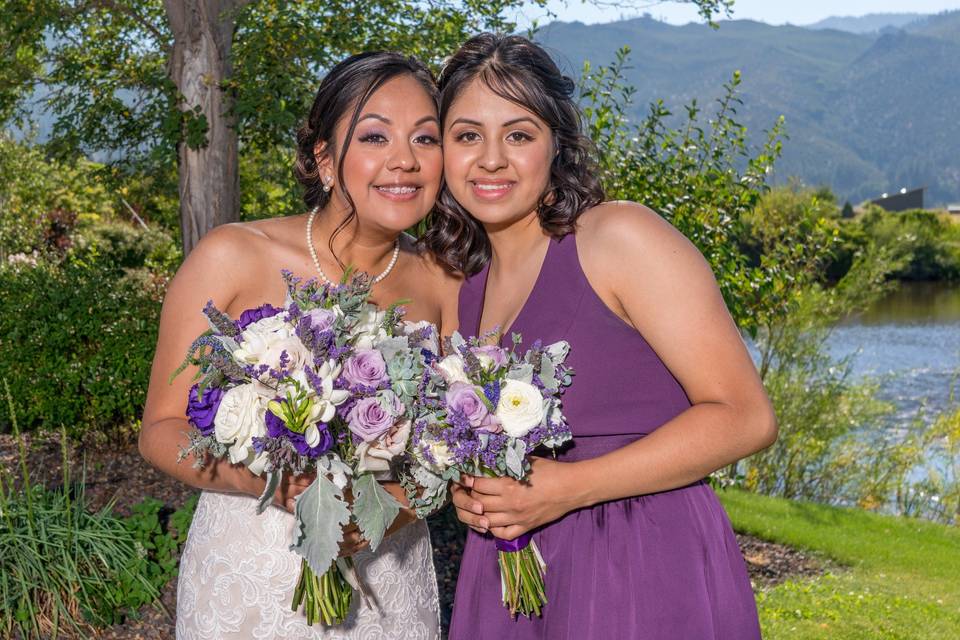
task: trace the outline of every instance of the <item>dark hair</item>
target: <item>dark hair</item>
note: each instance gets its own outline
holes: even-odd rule
[[[409,75],[421,83],[436,105],[438,98],[436,82],[430,70],[416,58],[393,52],[377,51],[352,55],[334,66],[321,82],[307,120],[297,132],[297,156],[294,170],[297,179],[304,187],[304,200],[308,208],[323,207],[330,201],[331,192],[324,192],[315,150],[319,142],[326,142],[325,153],[334,153],[335,149],[334,133],[337,125],[352,110],[342,149],[338,150],[339,159],[336,170],[337,179],[351,210],[332,235],[328,244],[332,253],[334,238],[356,217],[356,207],[344,185],[343,162],[363,107],[377,90],[388,81],[401,75]]]
[[[453,103],[474,79],[479,78],[496,94],[529,110],[550,125],[557,151],[551,165],[549,184],[539,200],[537,208],[540,224],[550,235],[559,238],[575,231],[577,219],[583,211],[603,201],[604,193],[595,169],[595,149],[589,138],[583,134],[581,113],[573,98],[575,83],[561,72],[543,48],[526,38],[483,33],[470,39],[448,60],[440,74],[440,118],[443,123]],[[491,256],[490,244],[482,225],[468,214],[444,185],[423,241],[439,260],[453,270],[470,275],[480,270]]]

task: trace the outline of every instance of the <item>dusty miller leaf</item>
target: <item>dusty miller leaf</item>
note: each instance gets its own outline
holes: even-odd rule
[[[518,480],[522,478],[524,473],[523,465],[523,461],[526,451],[526,446],[520,439],[512,441],[505,451],[505,462],[507,470],[510,476]]]
[[[275,492],[281,481],[283,476],[283,469],[278,469],[267,473],[266,485],[264,490],[258,500],[257,507],[257,513],[262,514],[271,503]]]
[[[350,522],[350,512],[347,504],[343,499],[342,490],[320,473],[313,483],[297,497],[295,513],[297,525],[294,529],[294,539],[289,549],[306,559],[314,573],[319,576],[326,572],[339,553],[339,543],[343,540],[342,527]]]
[[[401,507],[400,503],[376,481],[373,473],[362,473],[355,478],[352,483],[353,501],[353,514],[364,538],[368,540],[372,551],[376,550],[383,538],[386,530],[397,516]]]

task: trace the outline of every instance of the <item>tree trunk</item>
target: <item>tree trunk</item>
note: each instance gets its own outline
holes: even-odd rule
[[[241,0],[163,0],[174,37],[174,46],[170,62],[170,75],[181,96],[180,110],[188,113],[188,118],[205,118],[207,126],[205,139],[187,136],[178,145],[180,213],[180,222],[184,253],[189,253],[203,235],[216,225],[239,220],[238,139],[234,119],[228,115],[231,97],[222,89],[223,83],[232,74],[231,51],[236,12],[245,2]]]

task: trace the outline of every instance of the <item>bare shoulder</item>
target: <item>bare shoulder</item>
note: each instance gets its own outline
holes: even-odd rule
[[[596,206],[582,214],[578,221],[578,245],[584,250],[606,254],[611,257],[625,253],[642,253],[652,259],[660,259],[666,254],[686,253],[691,251],[698,253],[691,243],[675,228],[655,211],[641,204],[627,201],[609,201]]]

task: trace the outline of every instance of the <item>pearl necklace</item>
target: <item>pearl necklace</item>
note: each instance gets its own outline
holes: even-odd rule
[[[306,239],[308,250],[317,271],[323,283],[330,285],[334,284],[326,275],[322,269],[313,243],[312,232],[312,228],[315,217],[319,207],[316,207],[309,212],[306,225]],[[400,240],[398,236],[396,240],[391,260],[385,270],[378,275],[372,278],[371,284],[377,284],[386,278],[390,273],[397,263],[400,251]]]

